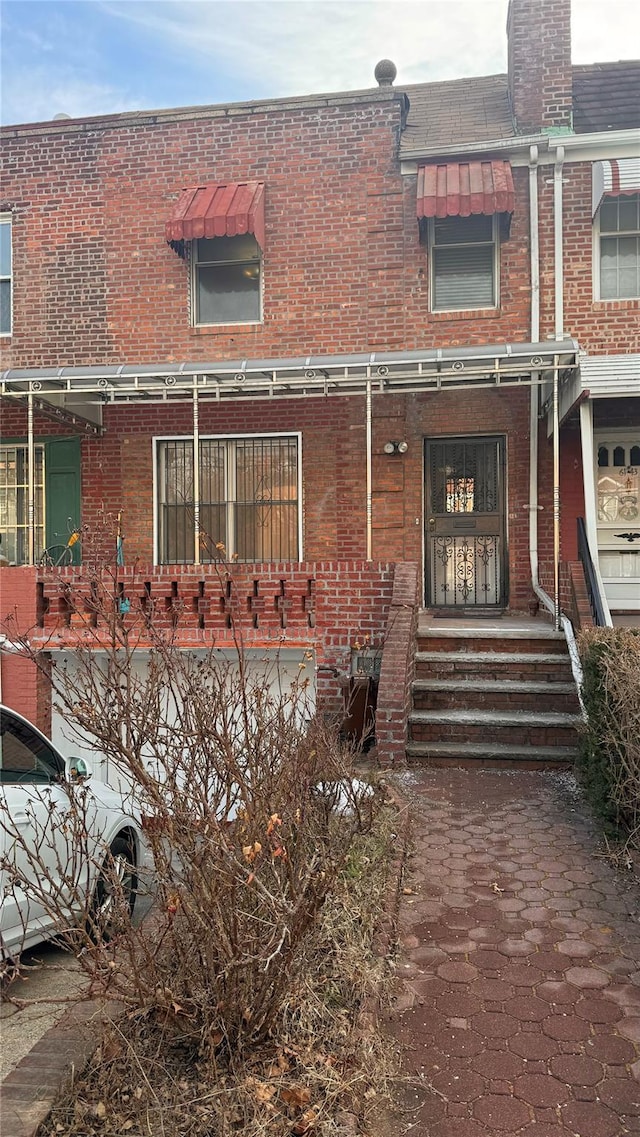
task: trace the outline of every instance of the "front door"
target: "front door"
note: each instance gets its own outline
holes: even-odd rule
[[[427,440],[425,453],[426,557],[426,597],[428,606],[448,609],[503,608],[507,599],[504,497],[504,440],[497,436]]]

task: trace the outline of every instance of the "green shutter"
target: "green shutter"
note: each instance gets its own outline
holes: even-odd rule
[[[81,438],[56,439],[45,442],[45,482],[46,546],[66,544],[71,531],[81,524]],[[73,547],[73,564],[80,564],[81,550],[79,541]]]

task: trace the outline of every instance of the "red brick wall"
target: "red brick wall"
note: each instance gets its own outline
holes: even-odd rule
[[[510,606],[525,611],[529,602],[528,511],[529,391],[505,389],[458,393],[446,392],[401,396],[375,395],[373,401],[373,556],[384,560],[422,562],[424,473],[424,438],[460,434],[498,434],[507,437],[508,528],[510,572]],[[201,403],[200,428],[202,435],[288,431],[302,431],[304,556],[309,560],[366,557],[366,446],[364,397],[265,402]],[[191,403],[179,403],[169,407],[139,403],[105,408],[105,434],[100,438],[85,438],[82,443],[84,561],[114,557],[116,517],[122,511],[126,563],[153,561],[153,436],[190,434],[192,427]],[[385,441],[405,439],[410,447],[404,456],[387,456],[383,451]],[[18,435],[27,425],[16,409],[11,424]]]
[[[417,627],[417,609],[420,593],[418,566],[409,562],[395,567],[393,591],[388,613],[377,700],[376,727],[377,755],[381,765],[404,765],[406,758],[408,719],[412,703],[412,686],[415,670],[415,650]]]
[[[14,215],[15,328],[7,365],[148,360],[241,358],[364,349],[370,306],[376,335],[394,325],[394,312],[386,317],[384,275],[392,254],[384,220],[387,200],[402,194],[394,153],[402,103],[392,91],[344,106],[315,104],[269,111],[258,109],[229,117],[223,114],[154,121],[151,117],[127,126],[97,120],[84,130],[52,124],[5,130],[4,201]],[[193,329],[188,324],[188,267],[165,242],[164,226],[184,185],[251,178],[266,181],[265,305],[263,325]]]
[[[397,91],[381,91],[365,98],[241,111],[152,117],[7,128],[2,134],[7,155],[2,204],[14,213],[15,333],[6,345],[6,366],[247,358],[528,341],[530,334],[529,246],[526,167],[513,169],[517,200],[509,238],[501,242],[501,306],[486,312],[428,313],[428,255],[419,240],[415,206],[415,177],[401,178],[395,154],[401,107]],[[528,544],[528,394],[508,389],[373,398],[373,554],[391,560],[422,561],[423,438],[473,433],[506,435],[511,607],[525,611],[530,598]],[[366,551],[364,398],[311,398],[288,402],[245,402],[201,405],[202,433],[302,431],[304,484],[304,555],[309,558],[362,558]],[[183,184],[250,177],[266,181],[265,317],[263,325],[197,329],[188,325],[188,267],[166,244],[163,227]],[[190,433],[192,411],[188,403],[167,408],[145,404],[104,408],[105,435],[82,443],[84,552],[113,553],[115,518],[122,511],[128,559],[152,560],[152,435]],[[593,352],[638,348],[638,302],[594,304],[591,298],[590,163],[565,166],[565,330]],[[554,283],[551,167],[540,170],[542,303],[541,338],[554,334]],[[564,545],[572,557],[576,490],[574,441],[563,456]],[[515,3],[519,20],[542,14],[550,43],[568,14],[567,0],[541,0],[538,5]],[[541,556],[549,556],[551,448],[541,446]],[[3,407],[3,435],[25,436],[24,411]],[[389,458],[381,451],[388,438],[405,438],[410,446],[406,456]],[[70,433],[36,415],[36,434]]]
[[[594,301],[594,274],[597,270],[597,259],[594,264],[592,207],[592,162],[566,162],[563,168],[564,332],[578,340],[582,349],[591,354],[621,354],[640,351],[640,299]],[[539,173],[541,262],[541,340],[555,332],[554,301],[555,273],[553,227],[553,166],[545,166]]]
[[[32,662],[13,651],[5,650],[0,652],[1,684],[1,701],[25,716],[46,732],[50,727],[50,696],[46,678]],[[0,567],[0,632],[10,640],[20,635],[29,634],[36,626],[36,569],[32,567]]]

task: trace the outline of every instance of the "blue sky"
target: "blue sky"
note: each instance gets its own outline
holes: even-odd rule
[[[134,110],[257,99],[374,86],[373,69],[379,58],[392,57],[398,68],[397,84],[506,71],[506,0],[208,0],[2,0],[0,7],[0,42],[1,58],[0,117],[4,124],[50,119],[59,112],[80,116]],[[640,56],[640,4],[635,0],[573,0],[573,59],[578,63]]]

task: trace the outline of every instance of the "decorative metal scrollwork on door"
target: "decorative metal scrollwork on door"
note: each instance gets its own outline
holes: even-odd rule
[[[504,603],[504,580],[502,566],[504,551],[504,520],[502,500],[502,440],[497,438],[435,439],[428,442],[428,553],[429,603],[446,607],[497,606]]]
[[[475,535],[471,536],[439,536],[434,538],[432,544],[432,577],[434,584],[433,603],[448,605],[488,605],[500,603],[500,569],[498,553],[498,540],[497,536]]]

